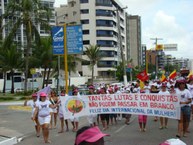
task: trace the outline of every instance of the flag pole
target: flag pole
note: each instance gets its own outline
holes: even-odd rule
[[[66,90],[66,94],[68,94],[68,69],[67,56],[67,52],[68,54],[67,49],[67,44],[66,39],[67,41],[66,36],[67,38],[66,29],[66,24],[64,24],[64,58],[65,72],[65,85],[64,89]]]

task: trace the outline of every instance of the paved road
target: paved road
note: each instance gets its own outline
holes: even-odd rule
[[[168,129],[159,130],[159,122],[154,122],[152,117],[148,117],[147,130],[146,132],[140,132],[139,130],[137,116],[132,116],[130,125],[125,125],[123,120],[119,121],[117,125],[110,126],[110,128],[105,132],[110,134],[110,137],[105,137],[105,145],[160,145],[158,144],[170,138],[174,138],[177,130],[177,121],[171,119],[169,120]],[[11,110],[7,108],[10,106],[5,106],[1,104],[0,107],[0,135],[12,137],[15,136],[24,139],[20,142],[16,144],[21,145],[31,145],[44,144],[42,136],[38,138],[35,136],[33,124],[30,118],[30,112],[25,111]],[[75,133],[71,131],[60,134],[57,133],[59,129],[59,123],[57,128],[50,131],[50,138],[52,142],[51,145],[74,145]],[[193,139],[192,137],[193,133],[193,120],[190,125],[190,132],[189,137],[181,139],[188,145],[192,145]],[[80,126],[88,125],[85,116],[79,121],[81,122]],[[101,124],[99,127],[101,128]]]

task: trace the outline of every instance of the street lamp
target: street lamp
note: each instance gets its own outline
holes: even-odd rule
[[[164,40],[161,38],[151,38],[151,40],[155,40],[155,67],[156,65],[155,72],[155,79],[157,79],[158,73],[158,59],[157,46],[157,41],[160,40]]]
[[[122,40],[121,33],[120,18],[119,12],[117,7],[116,10],[115,10],[117,14],[117,22],[118,34],[119,42],[119,46],[121,53],[121,57],[122,61],[123,73],[124,73],[123,76],[124,84],[126,87],[127,83],[127,78],[125,64],[125,57],[123,51]],[[127,9],[127,5],[126,7],[120,9],[122,10]]]

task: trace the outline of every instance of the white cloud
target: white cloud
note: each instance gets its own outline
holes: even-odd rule
[[[191,44],[191,42],[193,39],[193,34],[188,32],[187,30],[176,22],[176,17],[169,15],[168,15],[163,11],[158,11],[153,19],[153,22],[151,28],[150,26],[145,29],[143,33],[146,41],[145,42],[150,46],[147,46],[151,48],[153,42],[148,41],[147,39],[158,37],[164,39],[157,42],[159,43],[168,44],[174,44],[172,43],[178,44],[178,51],[176,52],[167,52],[168,55],[169,53],[178,58],[184,57],[185,58],[193,58],[193,53],[188,53],[186,52],[191,52],[192,49],[193,51],[193,47],[189,45]]]

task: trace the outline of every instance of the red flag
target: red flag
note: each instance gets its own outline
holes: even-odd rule
[[[174,79],[177,75],[177,73],[175,69],[169,76],[169,79]]]
[[[162,75],[162,76],[160,80],[162,82],[166,82],[167,80],[166,76],[163,74]]]
[[[138,79],[142,81],[145,81],[149,79],[148,75],[147,74],[145,69],[144,71],[139,73],[137,76]]]

